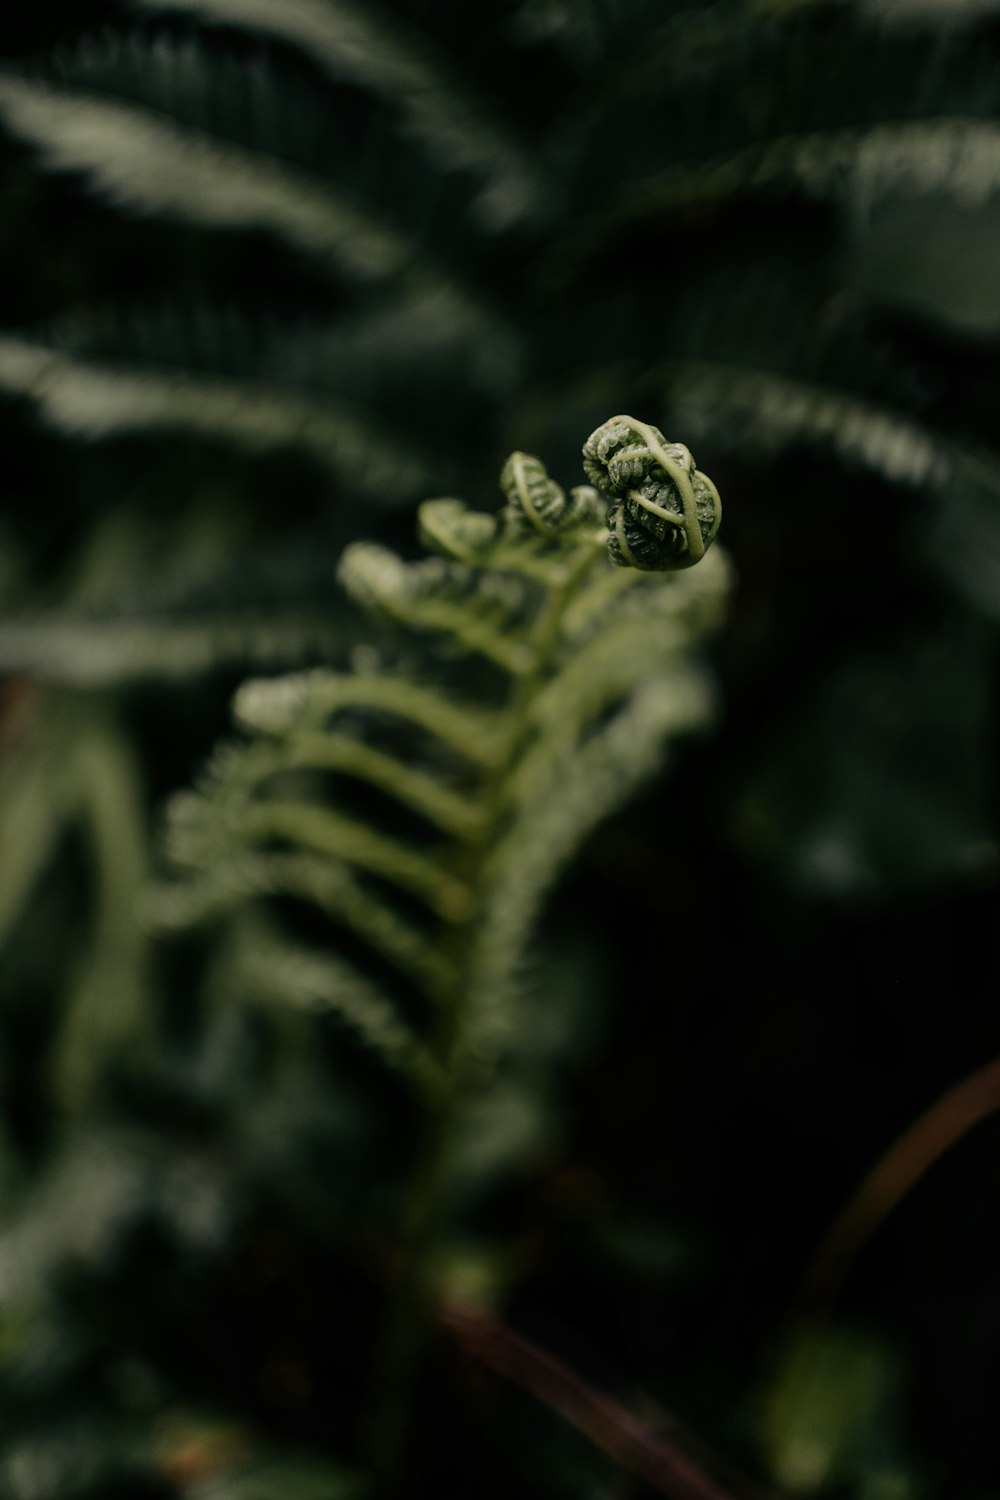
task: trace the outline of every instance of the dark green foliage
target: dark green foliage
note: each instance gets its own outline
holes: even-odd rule
[[[836,1208],[888,1143],[939,1094],[997,1053],[996,621],[1000,610],[1000,450],[996,430],[1000,165],[1000,30],[990,6],[789,0],[507,0],[470,9],[447,0],[47,0],[0,20],[0,403],[6,501],[0,537],[0,1178],[8,1204],[0,1251],[0,1493],[14,1500],[261,1500],[358,1494],[365,1412],[420,1100],[440,1082],[430,1012],[446,961],[427,921],[451,922],[443,853],[476,829],[484,774],[556,533],[600,522],[604,504],[578,478],[580,440],[612,412],[631,411],[695,453],[722,490],[737,585],[718,661],[720,723],[600,833],[596,824],[625,797],[573,801],[585,749],[643,758],[628,711],[657,672],[688,685],[686,723],[703,716],[705,681],[670,646],[703,619],[622,613],[618,645],[575,671],[562,661],[547,754],[520,768],[532,817],[497,855],[500,921],[481,985],[497,1004],[477,1043],[489,1075],[449,1164],[461,1228],[437,1269],[441,1287],[483,1301],[637,1412],[662,1402],[738,1469],[794,1490],[862,1500],[985,1500],[1000,1493],[991,1407],[998,1303],[990,1125],[955,1149],[874,1241],[829,1319],[800,1346],[783,1334],[792,1288]],[[621,1477],[551,1413],[474,1367],[440,1333],[418,1371],[412,1493],[617,1495]],[[634,561],[680,562],[677,491],[638,464],[618,500],[620,532]],[[174,805],[174,852],[191,877],[165,888],[151,830],[229,728],[232,692],[243,739]],[[369,858],[362,875],[297,846],[321,807],[331,840]],[[386,681],[437,719],[421,738],[363,689]],[[260,786],[283,792],[285,842],[246,821]],[[377,647],[332,580],[345,548],[345,581],[381,615]],[[420,525],[431,558],[412,563],[414,505],[430,493]],[[496,476],[513,448],[504,519],[493,521]],[[651,575],[627,591],[642,606],[664,580]],[[523,462],[539,452],[567,490]]]

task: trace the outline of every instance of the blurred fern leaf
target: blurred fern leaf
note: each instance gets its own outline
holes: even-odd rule
[[[290,0],[278,9],[262,0],[132,0],[137,10],[155,13],[189,13],[199,19],[259,32],[299,48],[335,82],[346,80],[366,86],[389,101],[442,167],[469,167],[486,180],[478,201],[478,215],[487,227],[504,227],[536,208],[542,185],[537,165],[478,99],[467,91],[457,70],[395,12],[342,0]]]
[[[41,345],[8,337],[0,339],[0,388],[34,402],[45,422],[70,437],[96,439],[131,433],[171,432],[181,429],[219,439],[254,453],[291,443],[369,494],[388,495],[413,489],[427,473],[412,450],[381,436],[373,413],[295,391],[218,377],[76,359]]]

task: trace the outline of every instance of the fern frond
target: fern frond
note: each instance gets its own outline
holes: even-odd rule
[[[41,680],[90,689],[122,686],[137,682],[182,680],[228,668],[258,669],[277,668],[331,655],[343,643],[341,626],[318,612],[314,614],[248,611],[200,620],[114,618],[104,621],[66,616],[0,620],[0,671],[26,673]]]
[[[503,474],[508,506],[501,520],[467,511],[457,500],[433,501],[420,510],[421,532],[441,556],[412,564],[371,543],[347,549],[340,580],[371,611],[426,642],[440,686],[366,667],[354,674],[315,672],[246,684],[236,698],[236,717],[250,738],[216,755],[199,790],[173,802],[166,848],[178,875],[157,894],[161,918],[172,924],[230,913],[269,893],[294,896],[325,912],[417,985],[443,1023],[461,1009],[476,1056],[496,1051],[534,924],[556,877],[595,826],[624,802],[654,769],[670,736],[704,723],[711,694],[691,648],[715,620],[727,582],[726,564],[713,553],[696,569],[667,576],[617,568],[607,532],[596,524],[601,505],[594,489],[566,495],[528,455],[516,455]],[[480,689],[500,696],[492,708],[452,694],[440,664],[470,650],[504,669]],[[660,458],[644,450],[644,484],[653,483]],[[303,991],[313,995],[327,981],[313,968]],[[434,1056],[447,1069],[451,1044],[444,1034]],[[622,418],[632,434],[655,430]],[[415,816],[423,831],[406,834]]]
[[[960,444],[911,417],[869,399],[819,383],[766,370],[753,370],[709,361],[673,361],[658,372],[677,420],[684,420],[695,433],[737,442],[762,455],[772,455],[791,446],[806,445],[830,451],[844,462],[867,470],[891,483],[900,484],[950,499],[958,486],[1000,494],[1000,462],[987,453],[970,452]]]
[[[933,405],[940,383],[854,298],[822,292],[802,269],[780,260],[751,264],[737,273],[704,273],[672,317],[669,358],[652,362],[635,381],[648,398],[668,401],[672,422],[696,438],[764,461],[796,447],[815,450],[891,484],[924,491],[950,507],[958,493],[993,494],[1000,483],[1000,459],[936,425]]]
[[[432,292],[467,319],[471,304],[449,276],[436,271],[425,253],[404,230],[366,209],[361,200],[315,174],[200,130],[180,125],[167,116],[121,98],[5,72],[0,72],[0,117],[14,134],[32,144],[49,170],[82,173],[96,192],[116,206],[134,212],[165,215],[213,229],[264,229],[304,254],[320,258],[351,279],[370,284],[391,278],[411,292]]]
[[[511,624],[525,608],[525,593],[515,580],[490,573],[480,578],[463,566],[435,559],[407,564],[389,550],[369,543],[357,543],[346,551],[339,570],[339,579],[350,596],[408,629],[448,635],[459,650],[477,652],[514,676],[530,670],[531,652],[518,627]]]
[[[508,390],[519,366],[515,331],[497,321],[485,342],[483,325],[477,316],[460,317],[452,300],[429,293],[412,295],[402,291],[358,312],[318,321],[315,315],[293,318],[235,305],[158,303],[77,309],[54,320],[41,341],[63,356],[113,368],[124,364],[154,371],[178,370],[243,383],[252,371],[254,389],[299,394],[306,403],[334,396],[333,409],[350,413],[405,397],[408,408],[414,405],[414,386],[455,403],[457,385],[495,396]]]
[[[670,168],[657,178],[630,187],[621,213],[671,212],[695,202],[714,201],[783,184],[793,185],[815,198],[844,198],[861,211],[889,190],[916,195],[944,193],[965,209],[982,207],[1000,192],[1000,122],[958,116],[928,121],[885,122],[787,136],[747,146],[733,153]]]
[[[294,943],[263,927],[258,919],[243,923],[233,944],[234,958],[227,975],[230,984],[245,996],[266,1003],[314,1013],[332,1013],[339,1017],[367,1046],[420,1093],[434,1093],[442,1084],[442,1070],[432,1055],[376,985],[341,958]]]
[[[294,801],[283,802],[272,800],[265,807],[249,812],[243,824],[243,832],[248,841],[264,843],[280,841],[344,859],[349,863],[394,882],[418,896],[440,914],[452,916],[465,910],[469,899],[466,887],[442,872],[436,859],[416,852],[398,841],[372,831],[365,823],[324,810],[305,807]]]
[[[73,437],[96,440],[131,432],[186,430],[226,441],[253,453],[292,443],[314,457],[325,467],[375,495],[411,490],[426,478],[427,469],[410,449],[395,444],[367,413],[344,403],[317,399],[291,389],[256,385],[252,382],[79,360],[25,340],[3,335],[0,339],[0,389],[33,401],[47,424]]]
[[[170,853],[177,860],[193,867],[216,859],[231,845],[237,848],[298,848],[332,858],[382,878],[415,895],[436,912],[451,917],[460,915],[468,905],[468,894],[463,884],[448,874],[434,858],[372,828],[364,822],[333,811],[317,803],[270,795],[254,799],[252,781],[248,784],[241,755],[236,749],[224,756],[217,756],[202,792],[174,800]]]
[[[481,814],[471,799],[442,785],[432,776],[406,764],[397,757],[346,733],[305,729],[281,743],[260,743],[218,754],[211,766],[213,808],[230,798],[240,798],[240,807],[267,793],[267,784],[275,778],[291,779],[296,773],[333,772],[373,785],[440,831],[461,839],[473,838],[480,830]],[[227,808],[227,819],[235,815]]]
[[[124,502],[93,528],[59,597],[44,613],[25,609],[0,615],[0,671],[24,673],[35,679],[91,688],[194,676],[232,666],[281,668],[329,656],[343,643],[344,616],[329,603],[329,566],[320,550],[306,563],[297,547],[284,551],[252,549],[248,540],[233,548],[233,529],[196,498],[191,505],[157,517],[149,509]]]
[[[135,8],[148,12],[186,13],[208,22],[233,25],[267,35],[302,50],[334,82],[346,80],[367,87],[399,109],[408,130],[432,150],[436,161],[446,166],[470,169],[487,180],[477,206],[477,217],[488,230],[505,228],[536,208],[544,187],[538,167],[496,119],[491,118],[446,60],[397,13],[382,12],[380,7],[343,0],[285,0],[277,7],[264,0],[131,0]]]
[[[130,104],[48,85],[9,73],[0,75],[0,114],[11,131],[35,145],[49,169],[85,173],[94,187],[115,204],[134,210],[175,215],[207,226],[267,228],[306,252],[333,260],[348,273],[366,280],[401,273],[411,260],[406,246],[389,230],[376,224],[321,183],[233,146],[201,138]]]
[[[418,530],[421,542],[431,551],[466,568],[502,575],[509,574],[547,588],[558,587],[566,580],[569,563],[567,557],[551,547],[552,538],[541,531],[523,529],[506,515],[506,526],[498,526],[497,518],[487,514],[470,511],[462,501],[450,498],[427,500],[418,509]],[[582,486],[572,494],[571,503],[585,519],[596,501],[596,491]],[[524,596],[510,589],[511,605]],[[467,575],[456,571],[452,576],[458,581],[467,581]],[[594,536],[599,535],[598,518],[594,516]],[[586,502],[579,498],[585,493],[588,498]]]
[[[442,785],[433,777],[404,763],[396,756],[382,751],[371,745],[362,745],[345,734],[327,733],[301,737],[295,744],[289,767],[335,771],[366,781],[379,788],[444,832],[459,838],[473,837],[479,829],[481,818],[479,809],[465,796]]]
[[[675,17],[653,31],[648,49],[625,74],[609,74],[597,104],[602,128],[597,148],[598,166],[630,158],[636,167],[621,192],[602,205],[602,223],[592,223],[594,240],[612,238],[628,223],[651,222],[696,203],[717,202],[763,192],[794,191],[825,201],[864,205],[887,192],[941,192],[963,203],[980,204],[996,194],[1000,76],[994,48],[973,25],[944,28],[933,15],[902,29],[883,24],[881,15],[850,5],[795,5],[752,14],[749,6],[716,6]]]
[[[498,713],[470,705],[459,705],[439,691],[403,676],[371,671],[343,674],[318,669],[273,680],[253,680],[243,685],[234,701],[234,716],[248,728],[280,736],[321,727],[338,710],[366,710],[405,721],[481,767],[496,763],[502,723]]]
[[[255,898],[289,896],[313,906],[353,933],[429,994],[437,993],[453,977],[450,962],[422,931],[358,881],[345,863],[306,852],[283,853],[238,851],[234,855],[218,857],[207,870],[198,858],[185,878],[161,882],[150,889],[143,907],[149,921],[159,930],[176,932],[218,919],[239,910]],[[175,843],[170,847],[175,862],[182,870],[185,862]]]

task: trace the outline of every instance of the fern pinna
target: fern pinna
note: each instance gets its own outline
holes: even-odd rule
[[[413,562],[369,542],[348,547],[339,569],[343,588],[383,622],[385,645],[361,648],[351,671],[318,670],[244,684],[234,706],[245,737],[217,752],[199,789],[174,800],[167,843],[178,875],[157,894],[159,920],[174,926],[225,916],[240,923],[234,958],[244,993],[336,1013],[418,1096],[430,1126],[413,1170],[403,1226],[410,1247],[400,1306],[390,1315],[386,1379],[391,1393],[426,1294],[430,1263],[441,1266],[440,1221],[449,1197],[449,1165],[469,1102],[500,1086],[516,1059],[516,1006],[530,937],[554,879],[590,831],[659,767],[670,738],[705,723],[712,695],[697,649],[720,613],[728,567],[718,550],[701,559],[719,524],[718,494],[684,448],[634,418],[616,417],[593,434],[583,452],[590,485],[564,493],[535,457],[515,452],[500,476],[506,504],[498,516],[475,512],[456,499],[427,500],[419,511],[420,538],[433,555]],[[305,943],[289,930],[288,899],[329,917],[353,957]],[[267,906],[283,897],[285,923]]]

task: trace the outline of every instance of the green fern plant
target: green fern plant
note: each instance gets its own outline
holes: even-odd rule
[[[535,457],[512,454],[500,477],[507,504],[499,516],[473,511],[456,499],[429,500],[419,510],[420,537],[432,556],[409,562],[371,542],[348,547],[338,573],[346,591],[396,633],[396,655],[368,646],[349,672],[319,670],[244,684],[234,710],[246,737],[217,751],[199,788],[174,799],[166,842],[175,877],[155,893],[155,916],[169,928],[224,916],[239,926],[231,951],[243,996],[267,997],[272,1006],[332,1010],[416,1094],[427,1124],[402,1208],[405,1266],[388,1319],[377,1447],[390,1443],[425,1299],[447,1295],[448,1216],[455,1205],[454,1159],[469,1128],[469,1111],[516,1070],[518,1005],[532,937],[554,880],[590,832],[661,766],[669,742],[707,721],[712,695],[697,653],[718,618],[729,575],[722,553],[705,554],[719,527],[718,493],[684,448],[632,418],[618,416],[594,433],[583,450],[589,485],[565,494]],[[369,959],[307,945],[271,909],[275,897],[315,909]],[[373,980],[373,960],[396,979]]]
[[[811,870],[821,891],[892,889],[920,870],[961,870],[989,849],[963,730],[992,681],[984,634],[996,612],[997,453],[989,383],[948,337],[959,271],[922,326],[893,286],[864,290],[856,263],[885,204],[969,214],[996,199],[999,72],[991,26],[942,1],[902,24],[841,0],[729,0],[709,5],[486,3],[476,31],[452,0],[135,0],[112,10],[98,3],[75,10],[65,45],[0,67],[0,126],[12,171],[5,223],[33,248],[7,285],[0,373],[26,582],[0,616],[0,668],[45,685],[31,735],[3,745],[0,934],[12,993],[22,955],[43,949],[51,1015],[36,1116],[52,1112],[46,1087],[105,1110],[110,1058],[139,1052],[157,1013],[144,997],[149,941],[129,920],[146,840],[140,770],[154,795],[177,785],[216,733],[224,697],[243,673],[295,673],[246,685],[236,700],[243,738],[214,757],[201,791],[179,800],[170,826],[178,873],[152,903],[164,927],[223,926],[203,999],[210,1060],[158,1056],[154,1081],[242,1141],[225,1169],[242,1192],[263,1139],[233,1028],[279,1034],[290,1140],[309,1110],[296,1070],[329,1011],[405,1086],[404,1103],[454,1141],[434,1190],[437,1252],[413,1239],[391,1326],[417,1328],[418,1304],[473,1282],[486,1295],[504,1276],[493,1249],[465,1245],[459,1211],[524,1156],[565,1056],[527,1057],[526,1035],[556,991],[532,941],[548,891],[594,825],[659,763],[673,733],[704,720],[711,693],[693,652],[725,581],[718,556],[667,577],[604,566],[587,497],[566,501],[566,537],[549,536],[542,476],[511,467],[544,531],[433,501],[422,513],[431,559],[411,563],[376,545],[348,552],[343,581],[381,617],[378,644],[326,590],[333,557],[361,530],[399,548],[408,505],[432,486],[481,498],[479,474],[513,443],[562,456],[613,402],[642,410],[728,465],[746,501],[730,538],[748,576],[726,692],[735,733],[712,754],[711,828],[742,868],[727,914],[737,928],[756,866]],[[693,482],[686,516],[651,493],[617,495],[609,537],[619,563],[691,560],[714,500]],[[984,614],[956,672],[951,634],[929,627],[929,663],[883,639],[879,673],[850,690],[858,665],[908,605],[927,615],[925,556]],[[677,808],[664,798],[631,873],[649,908],[675,904],[654,873]],[[875,722],[869,750],[844,733],[903,663],[897,741]],[[109,513],[133,543],[108,552],[101,590],[66,588],[78,550],[99,550]],[[938,764],[912,787],[896,761],[930,727],[946,736]],[[81,982],[48,935],[90,923]],[[541,623],[561,588],[569,592],[552,656],[537,670]],[[182,1031],[188,975],[156,973]],[[72,1215],[50,1234],[53,1268],[77,1252]],[[774,734],[792,741],[791,766],[761,777]],[[105,902],[79,891],[76,830]],[[925,857],[881,860],[899,825]],[[465,1083],[456,1086],[447,1056],[448,1024],[460,1032]],[[5,1016],[10,1076],[21,1069],[17,1030]],[[386,1372],[412,1360],[387,1344]],[[752,931],[769,931],[762,897]]]

